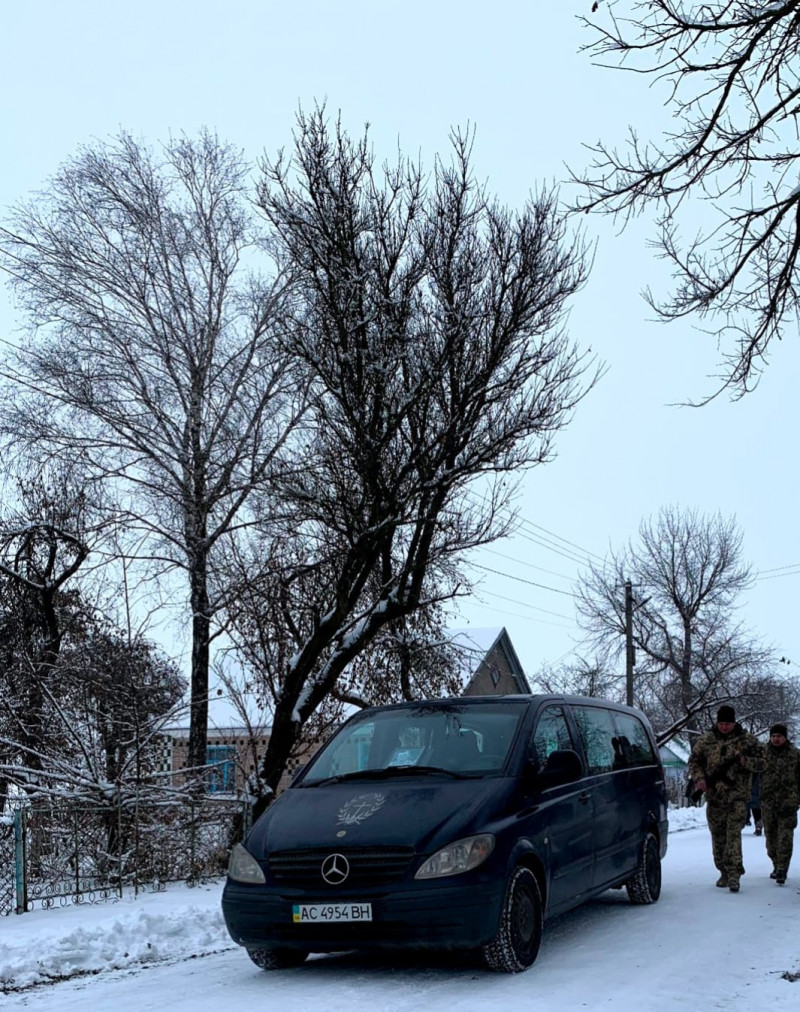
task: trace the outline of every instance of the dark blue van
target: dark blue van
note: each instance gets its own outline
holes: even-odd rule
[[[477,950],[491,969],[506,972],[523,971],[536,960],[544,921],[612,887],[625,886],[632,903],[649,904],[658,900],[668,831],[664,774],[651,727],[639,710],[592,698],[551,696],[493,696],[427,701],[372,708],[355,714],[320,750],[232,852],[221,904],[229,933],[259,967],[270,969],[299,965],[309,953],[394,946]]]

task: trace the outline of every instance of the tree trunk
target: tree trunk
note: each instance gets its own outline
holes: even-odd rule
[[[269,787],[272,793],[258,798],[253,806],[253,818],[257,819],[275,798],[288,759],[300,733],[300,724],[292,719],[291,714],[284,708],[276,707],[276,710],[269,741],[262,765],[262,778]]]
[[[692,682],[693,649],[691,625],[688,620],[684,620],[683,633],[683,639],[682,662],[680,675],[681,683],[681,700],[685,712],[689,714],[695,694]],[[693,716],[687,723],[685,728],[686,733],[695,735],[699,733],[697,716]]]
[[[195,768],[205,766],[207,758],[208,717],[208,695],[210,623],[207,575],[207,555],[203,552],[197,552],[190,575],[191,585],[190,601],[192,612],[192,643],[190,689],[190,724],[188,754],[188,766]]]

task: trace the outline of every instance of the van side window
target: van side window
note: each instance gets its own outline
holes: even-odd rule
[[[613,717],[620,741],[626,743],[625,752],[625,766],[653,765],[657,763],[653,747],[643,724],[635,715],[623,713],[614,712]]]
[[[540,713],[533,738],[533,750],[535,754],[531,758],[535,758],[539,772],[544,768],[547,758],[555,750],[575,749],[562,707],[558,706],[548,706]]]
[[[572,706],[571,709],[577,724],[586,755],[590,775],[609,771],[620,768],[620,747],[610,711],[595,707]]]

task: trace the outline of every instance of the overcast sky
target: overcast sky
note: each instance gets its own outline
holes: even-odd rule
[[[590,0],[562,0],[558,3],[391,0],[309,0],[301,5],[253,0],[140,0],[134,4],[108,0],[36,0],[3,7],[0,132],[6,153],[0,178],[0,205],[4,208],[35,190],[81,144],[125,130],[155,142],[173,133],[211,127],[253,159],[289,144],[296,110],[324,100],[356,134],[368,120],[377,152],[391,156],[398,144],[430,165],[436,152],[445,152],[451,126],[476,126],[475,169],[506,204],[519,204],[536,186],[566,179],[565,162],[577,169],[586,162],[585,142],[622,140],[629,124],[643,129],[666,120],[658,96],[644,80],[593,66],[578,47],[591,39],[575,20],[591,8]],[[580,557],[600,558],[636,533],[640,520],[668,503],[736,516],[743,531],[745,556],[760,574],[741,616],[754,632],[800,666],[795,600],[800,584],[800,564],[792,576],[773,571],[800,562],[796,525],[798,490],[794,445],[799,410],[794,385],[800,353],[794,334],[780,345],[758,390],[739,404],[721,400],[701,410],[669,406],[712,392],[717,356],[713,341],[685,322],[666,326],[652,321],[639,292],[646,285],[665,290],[664,268],[647,246],[650,222],[641,219],[621,237],[604,221],[587,219],[587,236],[598,241],[591,281],[573,302],[569,332],[604,361],[609,370],[557,441],[558,459],[526,476],[519,498],[521,532],[475,559],[483,566],[480,597],[464,604],[458,624],[507,626],[527,673],[572,651],[578,638],[571,595]],[[10,337],[19,321],[5,293],[0,299],[0,337]]]

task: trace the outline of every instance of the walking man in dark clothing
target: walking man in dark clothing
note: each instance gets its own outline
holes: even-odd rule
[[[765,829],[767,853],[773,863],[772,876],[780,886],[785,883],[792,855],[794,831],[798,821],[797,811],[800,804],[800,751],[787,739],[787,726],[781,722],[771,726],[769,742],[765,750],[766,767],[762,775],[761,793],[762,815]]]
[[[754,774],[752,778],[751,795],[748,804],[748,817],[746,823],[749,827],[751,823],[751,814],[754,824],[754,835],[759,836],[763,835],[763,826],[762,811],[760,799],[761,774]]]
[[[716,884],[719,888],[729,888],[731,892],[739,892],[740,878],[745,872],[742,862],[741,833],[746,821],[748,801],[750,797],[752,775],[764,769],[763,749],[758,740],[738,723],[732,705],[723,705],[719,709],[715,726],[696,741],[689,762],[689,770],[697,789],[706,794],[707,819],[712,839],[713,860],[720,874]]]

